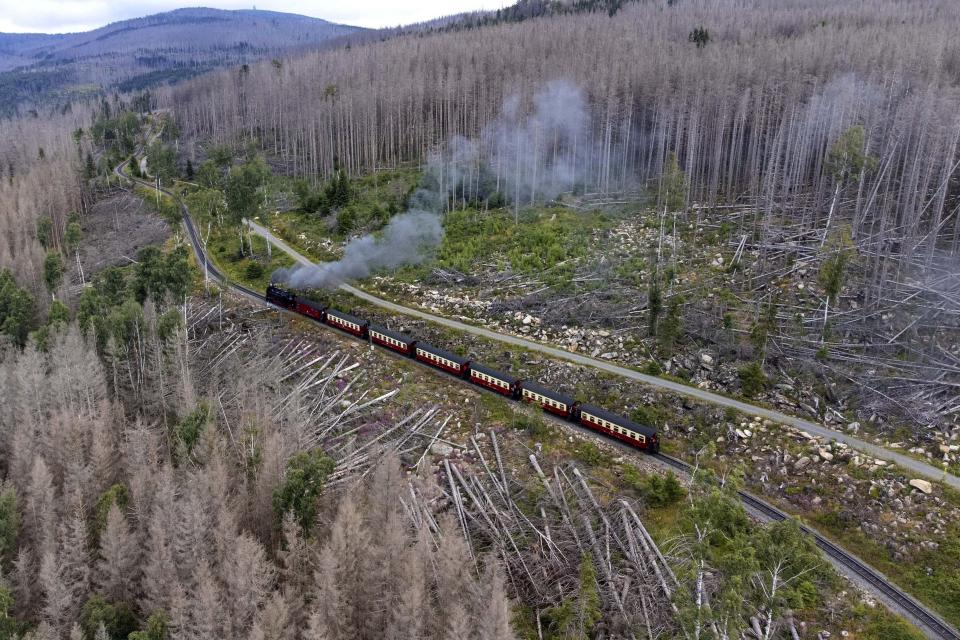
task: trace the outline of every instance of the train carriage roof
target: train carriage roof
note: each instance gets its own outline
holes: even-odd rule
[[[374,331],[393,339],[401,342],[409,346],[416,341],[416,339],[406,334],[389,330],[379,325],[370,324],[369,331]]]
[[[543,396],[571,407],[576,403],[575,399],[571,397],[531,382],[525,381],[522,388]]]
[[[461,366],[468,364],[469,360],[448,351],[441,349],[422,341],[418,341],[416,348],[453,362]]]
[[[630,420],[623,416],[615,414],[595,406],[587,404],[582,404],[579,410],[603,419],[622,427],[647,436],[653,436],[657,434],[657,429],[641,425]]]
[[[519,382],[519,378],[514,377],[506,373],[475,363],[471,363],[470,370],[475,370],[497,379],[504,381],[511,385],[515,384]]]
[[[328,308],[327,311],[328,316],[333,316],[342,320],[356,324],[360,326],[365,326],[369,324],[368,321],[344,312],[342,312],[332,308]]]
[[[302,304],[313,309],[320,311],[325,311],[328,307],[322,303],[314,301],[308,298],[301,296],[296,296],[296,301],[298,304]]]

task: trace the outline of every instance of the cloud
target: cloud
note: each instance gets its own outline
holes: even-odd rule
[[[20,0],[0,0],[0,32],[31,32],[64,33],[90,30],[113,22],[200,4],[211,8],[232,9],[256,9],[297,13],[340,23],[373,28],[388,27],[418,22],[461,12],[501,8],[505,4],[504,0],[425,0],[398,2],[394,0],[363,0],[346,4],[340,0],[260,0],[255,2],[238,0],[201,0],[198,4],[173,0],[34,0],[26,4]]]

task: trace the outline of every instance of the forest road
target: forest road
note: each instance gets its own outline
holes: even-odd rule
[[[493,331],[397,304],[362,291],[348,284],[340,284],[340,289],[383,309],[429,321],[453,329],[519,347],[609,373],[714,405],[731,408],[751,416],[755,416],[802,430],[814,435],[844,443],[853,448],[874,458],[894,463],[904,470],[934,481],[942,481],[954,488],[960,489],[960,477],[945,473],[943,469],[900,453],[800,418],[707,391],[636,371],[604,361],[518,337]],[[289,255],[301,265],[310,266],[315,264],[259,223],[247,220],[249,228]]]

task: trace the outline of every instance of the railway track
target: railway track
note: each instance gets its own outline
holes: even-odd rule
[[[852,573],[885,597],[904,613],[922,626],[929,637],[960,640],[960,633],[916,600],[893,585],[885,576],[816,531],[800,522],[801,531],[813,537],[817,545],[826,556]],[[744,505],[772,521],[784,521],[791,517],[783,511],[747,492],[740,490],[738,495]],[[692,466],[668,455],[660,453],[653,456],[664,463],[689,475],[692,470]]]
[[[960,633],[919,602],[895,586],[882,574],[806,525],[798,523],[802,530],[813,537],[818,547],[836,564],[844,568],[923,630],[927,637],[944,640],[960,640]],[[186,206],[177,196],[162,188],[161,192],[175,200],[181,209],[184,225],[196,258],[209,277],[251,301],[271,307],[280,311],[287,311],[267,301],[263,295],[228,279],[208,258]],[[744,505],[772,521],[782,521],[792,517],[776,507],[745,491],[737,491]],[[687,475],[691,474],[692,466],[676,458],[662,453],[652,454],[655,459]],[[156,188],[148,182],[132,178],[123,173],[126,161],[113,170],[122,179],[150,188]],[[635,449],[624,443],[604,437],[605,441],[635,453]],[[545,413],[544,414],[567,426],[573,424]],[[578,425],[572,425],[576,430],[587,433],[587,429]],[[427,365],[418,363],[428,369],[435,370]],[[470,385],[483,391],[488,390]],[[595,432],[589,434],[599,437]]]

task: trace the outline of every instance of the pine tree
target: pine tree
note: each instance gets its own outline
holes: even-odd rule
[[[136,539],[131,533],[125,517],[114,502],[107,513],[106,526],[100,538],[100,559],[97,564],[97,583],[100,590],[110,601],[128,601],[133,594],[135,571],[138,561],[138,544]]]

